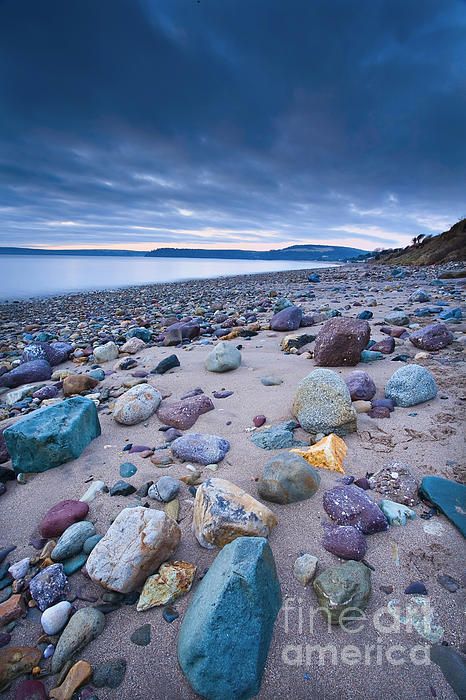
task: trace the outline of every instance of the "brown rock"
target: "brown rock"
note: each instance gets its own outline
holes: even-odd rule
[[[214,409],[214,406],[210,398],[204,394],[195,396],[176,402],[162,404],[157,413],[159,420],[164,424],[180,430],[185,430],[191,428],[197,420],[199,416]]]
[[[370,337],[370,327],[367,321],[356,319],[337,317],[326,322],[320,331],[315,342],[314,357],[316,365],[325,367],[340,366],[355,366],[360,360],[361,351],[366,347]]]
[[[65,396],[79,395],[88,391],[96,387],[99,382],[94,378],[86,374],[79,374],[75,375],[71,375],[65,378],[63,382],[63,391]]]
[[[8,600],[0,604],[0,627],[6,625],[10,622],[20,618],[24,614],[25,610],[24,603],[20,594],[16,594],[11,596]]]
[[[92,667],[87,661],[81,660],[72,666],[62,684],[49,692],[49,697],[55,700],[71,700],[73,693],[81,686],[88,681],[89,681],[92,675]]]
[[[0,689],[22,674],[29,673],[40,661],[42,654],[40,650],[34,647],[8,647],[0,651]]]

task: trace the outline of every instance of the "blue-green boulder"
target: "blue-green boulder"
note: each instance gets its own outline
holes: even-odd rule
[[[26,416],[13,425],[4,430],[3,434],[12,462],[15,472],[42,472],[58,466],[79,456],[90,442],[101,434],[100,425],[95,404],[90,400],[80,396],[75,396],[55,405],[42,408]]]
[[[441,511],[460,531],[466,538],[466,486],[454,481],[439,477],[430,476],[423,478],[419,489],[420,495],[425,497]]]
[[[247,700],[258,693],[272,635],[275,620],[281,606],[281,593],[272,552],[266,538],[254,537],[240,537],[225,546],[218,555],[197,589],[181,625],[178,641],[178,657],[181,668],[196,693],[209,700]]]
[[[409,407],[428,401],[436,397],[437,393],[437,387],[433,375],[427,368],[414,364],[409,364],[397,370],[388,381],[385,388],[385,397],[393,400],[396,406]]]

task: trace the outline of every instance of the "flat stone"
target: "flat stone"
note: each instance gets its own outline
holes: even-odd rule
[[[160,375],[164,374],[171,369],[173,369],[180,366],[180,362],[177,355],[173,354],[163,359],[161,362],[159,362],[155,369],[150,372],[153,374],[160,374]]]
[[[68,672],[62,684],[49,692],[49,698],[56,700],[70,700],[77,689],[86,683],[91,679],[93,672],[91,665],[87,661],[81,660],[74,664]]]
[[[371,574],[370,569],[360,562],[354,561],[348,561],[343,564],[326,569],[314,580],[313,585],[320,607],[325,609],[328,619],[333,624],[337,624],[346,618],[342,617],[347,609],[350,613],[351,618],[358,616],[367,606],[371,590]]]
[[[130,637],[130,641],[138,646],[148,646],[151,641],[151,624],[145,624],[138,628],[132,633]]]
[[[193,532],[200,545],[207,548],[222,547],[238,537],[247,536],[267,537],[272,529],[278,522],[276,517],[272,511],[234,484],[226,480],[218,478],[210,478],[201,484],[197,489],[194,506],[193,521]]]
[[[108,589],[124,593],[136,590],[143,585],[148,576],[156,572],[161,564],[174,552],[180,539],[181,533],[177,524],[163,512],[142,507],[123,509],[115,519],[106,534],[89,555],[86,568],[90,578]]]
[[[322,433],[326,435],[332,433],[343,436],[356,430],[356,413],[352,405],[349,391],[343,379],[333,371],[319,368],[313,371],[299,383],[292,406],[292,413],[296,418],[303,429],[312,434]]]
[[[315,365],[324,367],[356,365],[360,360],[361,353],[368,344],[370,337],[370,327],[366,320],[337,317],[326,322],[315,339],[314,354]]]
[[[278,386],[282,384],[283,383],[283,379],[282,378],[271,375],[266,375],[268,376],[261,377],[261,383],[265,386]]]
[[[307,499],[314,495],[318,489],[320,482],[320,474],[300,456],[289,453],[284,453],[271,458],[264,467],[263,473],[258,483],[258,494],[262,499],[273,502],[283,504],[291,503]]]
[[[88,521],[81,521],[69,526],[61,536],[51,553],[51,557],[54,561],[59,562],[81,552],[84,542],[96,533],[94,525]]]
[[[71,500],[64,500],[54,505],[45,515],[42,519],[39,525],[39,531],[42,536],[46,538],[55,538],[60,536],[68,527],[74,523],[85,519],[89,510],[89,506],[81,501]]]
[[[163,402],[157,412],[158,419],[164,424],[180,430],[186,430],[192,427],[200,416],[214,409],[214,405],[209,397],[204,394],[192,397],[179,401],[168,403]]]
[[[213,463],[218,463],[223,460],[230,448],[230,443],[225,439],[215,435],[211,435],[195,433],[190,433],[174,440],[171,444],[171,449],[174,456],[180,460],[197,463],[205,465]]]
[[[17,403],[30,396],[45,386],[43,383],[36,383],[32,384],[27,384],[20,387],[9,392],[5,395],[4,400],[7,406],[12,406]]]
[[[294,439],[294,430],[299,426],[295,421],[288,421],[278,425],[255,432],[251,436],[251,440],[258,448],[269,450],[281,449],[295,447],[307,444]]]
[[[466,668],[466,661],[463,655],[458,652],[454,647],[435,644],[430,647],[430,659],[439,666],[447,682],[456,694],[460,700],[465,700],[466,696],[465,688]]]
[[[281,594],[272,552],[265,538],[241,537],[226,546],[218,555],[197,588],[182,622],[178,639],[178,659],[182,670],[195,692],[208,700],[247,700],[259,692],[263,672],[273,632],[274,623],[281,606]]]
[[[68,582],[62,564],[53,564],[40,571],[31,581],[29,586],[31,595],[35,601],[39,610],[43,611],[61,600],[68,593]]]
[[[110,496],[127,496],[131,494],[136,492],[136,487],[129,483],[123,480],[119,480],[111,487],[109,492]]]
[[[377,504],[369,498],[366,492],[356,486],[343,484],[334,487],[323,494],[323,503],[324,509],[331,519],[335,521],[338,525],[351,525],[358,528],[365,534],[371,534],[388,529],[388,522],[385,516]]]
[[[420,487],[420,494],[427,499],[434,505],[458,528],[462,535],[466,537],[466,486],[457,482],[439,477],[429,476],[423,478]]]
[[[72,616],[62,633],[58,641],[52,660],[51,668],[53,673],[58,673],[67,661],[71,660],[75,654],[95,638],[103,631],[105,624],[105,617],[103,613],[91,607],[86,607],[79,610]]]
[[[411,364],[402,367],[395,372],[388,381],[385,388],[385,397],[393,400],[396,406],[407,407],[413,406],[430,400],[436,397],[437,393],[437,387],[433,376],[428,369],[415,364]]]
[[[137,611],[143,611],[154,607],[172,603],[190,590],[193,582],[196,571],[196,566],[188,562],[182,561],[175,561],[162,564],[158,572],[147,578],[137,604]]]
[[[42,472],[79,457],[89,443],[101,433],[100,425],[95,404],[87,398],[75,397],[63,401],[55,405],[39,409],[21,419],[4,431],[4,436],[12,461],[13,467],[16,473]]]
[[[127,391],[116,400],[113,412],[114,419],[119,423],[125,425],[134,425],[145,420],[155,413],[162,399],[161,395],[155,388],[148,384],[138,384]]]

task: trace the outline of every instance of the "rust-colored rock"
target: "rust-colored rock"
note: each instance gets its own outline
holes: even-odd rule
[[[81,660],[72,666],[62,684],[49,692],[49,698],[56,700],[71,700],[73,693],[81,686],[88,681],[89,681],[92,675],[92,667],[87,661]]]
[[[1,627],[21,617],[25,611],[24,603],[20,594],[16,594],[11,596],[8,600],[0,604],[0,627]]]
[[[271,510],[234,484],[226,480],[218,478],[211,478],[201,484],[197,490],[194,507],[193,522],[193,531],[201,546],[208,548],[222,547],[238,537],[247,536],[267,537],[272,529],[278,522],[276,516]]]
[[[308,448],[304,450],[296,448],[290,451],[301,456],[313,466],[339,472],[344,474],[343,462],[347,452],[347,447],[343,439],[332,433]]]
[[[0,689],[19,676],[30,672],[40,661],[42,654],[40,650],[34,647],[8,647],[0,650]]]
[[[137,606],[137,611],[143,611],[156,606],[165,605],[171,603],[189,591],[193,582],[196,570],[196,566],[188,562],[182,561],[175,561],[162,564],[158,572],[147,579],[142,590]]]
[[[367,321],[356,319],[337,317],[326,322],[320,331],[315,341],[314,358],[316,365],[324,367],[343,366],[353,366],[359,363],[362,350],[367,346],[370,338],[370,327]]]
[[[99,381],[87,374],[79,374],[75,375],[71,375],[65,378],[63,382],[63,391],[65,396],[79,395],[88,391],[94,388],[98,385]]]

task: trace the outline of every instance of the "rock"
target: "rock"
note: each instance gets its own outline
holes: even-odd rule
[[[270,322],[271,329],[277,331],[294,331],[299,329],[303,314],[302,310],[298,307],[294,306],[289,306],[276,313],[272,318]]]
[[[393,311],[384,316],[384,321],[389,324],[392,324],[396,326],[405,326],[409,325],[410,321],[409,317],[407,316],[405,312],[401,311]]]
[[[129,462],[124,462],[126,463],[121,464],[119,468],[119,472],[121,477],[125,478],[129,478],[135,474],[137,473],[137,467],[133,464]]]
[[[180,362],[178,358],[175,354],[173,354],[163,359],[161,362],[159,362],[155,369],[150,372],[153,374],[164,374],[171,369],[175,368],[180,366]]]
[[[62,564],[53,564],[40,571],[31,581],[29,586],[31,595],[35,601],[39,610],[44,611],[65,597],[68,590],[68,582]]]
[[[321,329],[315,341],[314,358],[316,365],[326,367],[335,366],[356,365],[360,360],[361,352],[368,344],[370,337],[370,327],[367,321],[340,317],[328,320]]]
[[[361,400],[365,400],[369,401],[376,395],[376,387],[374,382],[367,372],[359,370],[354,370],[344,379],[349,391],[352,401]]]
[[[30,557],[26,557],[10,566],[8,569],[9,574],[11,575],[14,580],[21,579],[25,577],[28,571],[30,563]]]
[[[268,376],[262,377],[260,381],[265,386],[277,386],[282,384],[284,380],[280,378],[275,376],[269,375]]]
[[[437,393],[437,387],[433,376],[429,370],[418,365],[412,364],[401,367],[395,372],[388,381],[385,388],[385,396],[392,399],[396,406],[407,407],[413,406],[430,400],[436,397]]]
[[[5,428],[0,428],[0,464],[2,464],[8,461],[9,461],[10,457],[6,444],[3,433],[4,433]],[[3,483],[3,478],[2,481]]]
[[[247,536],[267,537],[272,529],[277,523],[277,519],[272,511],[234,484],[226,480],[218,478],[210,478],[201,484],[197,489],[194,506],[193,521],[193,532],[201,546],[208,548],[221,547],[238,537]]]
[[[180,430],[186,430],[192,427],[200,416],[215,409],[211,399],[204,394],[196,396],[179,401],[170,403],[163,403],[158,410],[157,415],[160,421],[164,424]]]
[[[317,283],[320,282],[320,276],[317,274],[319,273],[311,273],[308,277],[308,281],[313,283]]]
[[[89,443],[101,433],[100,425],[95,404],[87,398],[75,397],[63,401],[58,404],[40,409],[22,418],[13,425],[5,429],[4,436],[15,472],[41,472],[53,468],[78,457]]]
[[[11,640],[11,634],[7,633],[0,632],[0,648],[1,648],[8,645]]]
[[[339,472],[344,474],[343,462],[347,452],[347,447],[344,441],[335,434],[331,433],[306,449],[293,449],[292,452],[298,454],[308,462],[311,466],[322,468]]]
[[[66,529],[59,539],[55,547],[51,553],[51,557],[54,561],[59,562],[81,552],[84,543],[87,539],[95,534],[95,527],[90,521],[82,521],[73,524]]]
[[[91,607],[85,607],[77,611],[71,618],[62,633],[58,641],[52,660],[51,668],[53,673],[58,673],[67,661],[71,660],[74,655],[102,632],[105,625],[105,617],[103,613]]]
[[[220,552],[197,588],[182,622],[178,639],[178,659],[182,670],[195,692],[209,700],[247,700],[258,693],[272,635],[275,620],[281,605],[281,594],[272,552],[265,538],[240,538],[229,544]]]
[[[14,594],[9,599],[4,602],[0,603],[0,627],[6,626],[8,623],[20,618],[25,612],[25,608],[20,594]]]
[[[113,414],[114,419],[119,423],[125,425],[134,425],[145,420],[155,413],[162,399],[161,395],[155,388],[148,384],[140,384],[131,388],[119,397],[115,403]]]
[[[408,297],[408,301],[422,303],[430,301],[431,299],[430,295],[424,290],[420,288],[411,293],[412,294]]]
[[[177,522],[178,521],[180,505],[179,500],[175,498],[165,504],[164,511],[167,515]]]
[[[106,534],[89,555],[86,568],[90,578],[108,589],[124,593],[136,590],[141,587],[148,576],[156,572],[161,564],[173,553],[177,546],[181,535],[178,525],[163,512],[142,507],[125,508],[118,514]]]
[[[264,449],[271,450],[295,447],[301,445],[305,445],[305,443],[295,440],[293,431],[299,426],[295,421],[287,421],[271,428],[267,428],[258,432],[254,432],[251,437],[251,441],[258,447]]]
[[[371,418],[382,419],[386,418],[390,418],[391,413],[388,407],[384,407],[380,406],[379,407],[375,407],[371,408],[370,409],[367,413],[367,415]]]
[[[148,646],[151,641],[151,624],[146,624],[138,628],[131,634],[130,639],[131,642],[139,646]]]
[[[199,324],[192,320],[193,321],[182,321],[174,323],[167,327],[166,331],[164,331],[164,337],[163,344],[166,346],[177,345],[184,340],[192,340],[196,338],[200,335],[200,328]]]
[[[145,342],[146,343],[150,342],[152,338],[152,332],[150,329],[142,327],[134,327],[129,330],[126,334],[126,339],[137,338]]]
[[[71,375],[65,378],[63,382],[63,391],[65,396],[78,395],[89,391],[97,386],[99,381],[86,374],[82,374],[80,375]]]
[[[225,439],[218,436],[194,433],[191,433],[178,438],[171,443],[171,449],[174,456],[179,459],[185,461],[193,462],[205,465],[213,463],[218,463],[223,460],[230,448],[230,443]]]
[[[67,623],[72,611],[71,603],[67,601],[62,601],[48,608],[42,613],[41,620],[41,624],[45,634],[52,636],[60,633]]]
[[[102,363],[111,361],[117,359],[119,354],[119,350],[117,345],[112,341],[110,341],[105,344],[94,348],[93,351],[94,358],[96,363]]]
[[[379,506],[386,517],[390,525],[406,525],[408,519],[414,519],[416,515],[415,511],[406,506],[387,499],[380,500]]]
[[[74,523],[85,519],[89,510],[89,506],[81,501],[71,500],[64,500],[54,505],[45,515],[42,519],[39,525],[39,531],[42,536],[46,538],[55,538],[60,536],[68,527]]]
[[[308,499],[316,493],[320,483],[320,474],[300,456],[289,453],[282,453],[271,458],[264,467],[263,473],[258,483],[258,495],[265,500],[282,504],[286,504]]]
[[[416,347],[428,351],[435,351],[446,347],[452,343],[454,339],[454,335],[444,323],[434,323],[411,333],[409,337],[410,342]]]
[[[129,483],[123,480],[118,480],[110,489],[109,496],[127,496],[132,494],[136,492],[136,487]]]
[[[120,349],[122,353],[135,354],[139,352],[146,347],[146,343],[140,338],[133,336],[128,339],[123,345]]]
[[[352,405],[349,391],[344,381],[334,371],[326,369],[317,369],[312,372],[299,383],[292,406],[292,413],[299,422],[302,428],[308,432],[315,434],[322,433],[326,435],[332,433],[343,436],[356,430],[356,413]]]
[[[227,342],[221,341],[215,347],[208,355],[205,361],[205,367],[207,371],[221,373],[237,369],[241,363],[241,352],[232,344]]]
[[[34,667],[36,667],[40,660],[42,655],[41,651],[35,647],[8,647],[0,652],[0,688],[2,688],[19,676],[31,672]]]
[[[37,680],[24,680],[16,686],[15,695],[15,700],[47,700],[47,695],[45,687],[41,681]]]
[[[35,383],[33,384],[27,384],[20,387],[12,390],[8,392],[4,398],[5,403],[10,407],[26,398],[31,396],[37,391],[38,391],[46,385],[39,383]]]
[[[177,496],[181,486],[181,484],[179,480],[169,476],[162,476],[158,481],[149,488],[148,493],[149,497],[160,502],[166,503],[171,501]]]
[[[93,481],[82,497],[81,496],[80,502],[87,504],[94,500],[98,493],[104,492],[107,488],[104,482],[100,480],[95,480],[97,481]]]
[[[52,373],[52,369],[48,361],[40,359],[21,364],[8,372],[0,376],[0,387],[14,388],[25,384],[29,384],[51,379]]]
[[[293,572],[294,576],[303,586],[307,586],[313,579],[316,573],[318,563],[318,559],[314,556],[306,553],[296,559],[293,566]]]
[[[348,561],[343,564],[329,568],[319,575],[314,581],[313,586],[319,602],[320,607],[327,611],[327,618],[332,624],[336,624],[345,619],[344,614],[347,609],[351,613],[352,618],[360,615],[367,605],[371,590],[371,574],[370,569],[360,562]]]
[[[424,583],[417,581],[410,584],[404,591],[405,594],[418,595],[428,595],[427,589]]]
[[[466,516],[465,512],[466,494],[466,486],[462,484],[446,479],[439,477],[429,476],[423,478],[421,483],[419,492],[422,497],[426,498],[444,514],[460,531],[466,538]]]
[[[351,525],[358,528],[365,534],[371,534],[383,531],[388,528],[388,522],[385,516],[376,503],[369,498],[365,491],[353,485],[338,485],[323,493],[323,503],[324,509],[331,519],[335,521],[338,525]]]
[[[60,391],[58,385],[47,385],[35,391],[32,395],[33,398],[37,398],[41,401],[51,399],[58,397]]]
[[[334,526],[324,525],[324,535],[322,543],[323,547],[328,551],[343,559],[354,560],[359,561],[364,558],[367,548],[366,538],[362,532],[356,527],[344,525],[342,526]]]
[[[357,401],[353,401],[353,406],[357,414],[364,413],[368,413],[372,410],[372,406],[370,401],[356,400]]]
[[[127,663],[124,658],[116,658],[103,663],[94,668],[92,683],[95,687],[99,688],[106,687],[114,689],[120,686],[124,679],[126,671]]]
[[[314,341],[317,336],[305,333],[294,333],[286,336],[281,340],[280,344],[281,350],[285,352],[289,352],[292,350],[297,350],[306,345]]]
[[[415,506],[419,503],[418,490],[418,481],[417,481],[408,465],[397,462],[383,467],[369,478],[370,488],[392,501],[411,507]]]
[[[102,539],[102,535],[100,535],[96,534],[96,535],[91,536],[87,539],[85,541],[83,545],[83,553],[86,554],[90,554],[90,553],[94,548],[98,542]]]
[[[266,416],[265,416],[261,414],[259,415],[258,415],[253,418],[253,422],[254,426],[258,428],[263,426],[266,422]]]
[[[22,364],[37,360],[46,360],[51,366],[55,366],[67,360],[73,349],[71,344],[64,342],[55,342],[51,344],[44,342],[34,342],[25,347],[21,357],[21,362]]]
[[[10,553],[16,549],[16,545],[10,545],[0,549],[0,564],[2,564],[6,558]]]
[[[363,363],[368,363],[384,359],[383,353],[365,349],[361,351],[360,360]]]
[[[393,337],[389,337],[377,342],[371,346],[371,350],[385,354],[390,354],[394,351],[395,347],[395,340]]]
[[[51,690],[48,697],[55,700],[70,700],[77,689],[89,681],[93,673],[91,665],[87,661],[81,660],[71,667],[61,685]]]
[[[190,590],[193,582],[197,567],[190,563],[182,561],[175,561],[162,564],[157,574],[148,577],[145,583],[137,605],[137,611],[143,611],[153,607],[172,603]]]
[[[447,682],[456,694],[460,700],[465,700],[466,696],[465,686],[466,668],[466,662],[464,656],[457,651],[454,647],[435,644],[430,647],[430,659],[439,666]]]
[[[461,588],[460,584],[457,580],[450,576],[446,574],[439,574],[437,578],[438,583],[449,592],[454,593]]]

